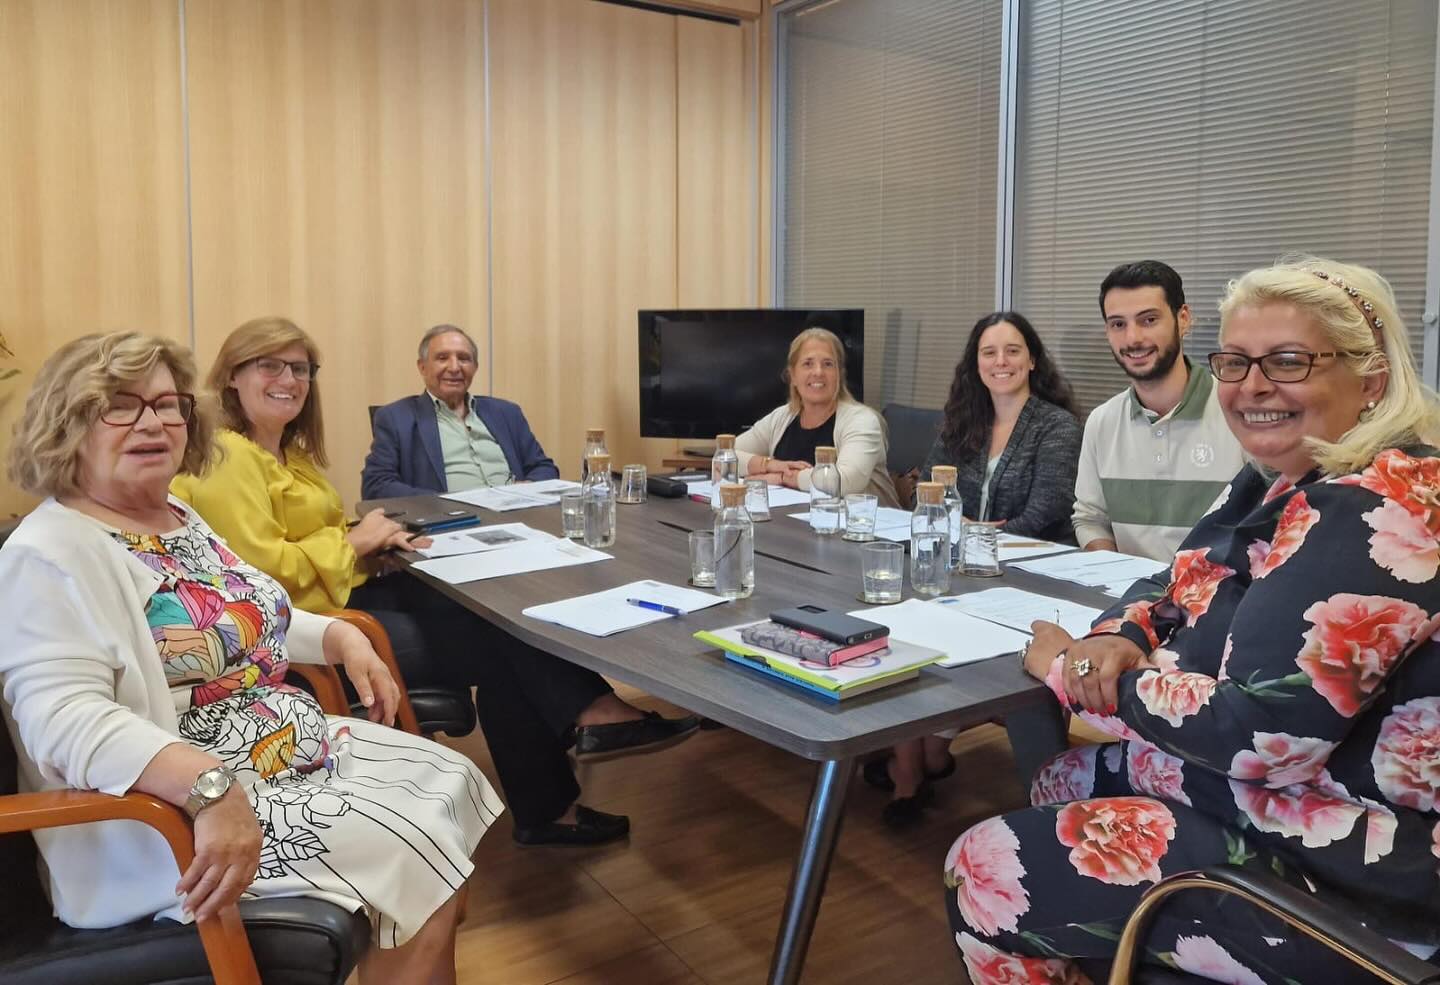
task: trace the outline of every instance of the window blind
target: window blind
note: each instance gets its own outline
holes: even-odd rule
[[[1437,10],[1434,0],[1267,0],[1027,0],[1021,5],[1013,299],[1052,346],[1087,411],[1128,383],[1108,352],[1097,302],[1098,284],[1115,263],[1144,258],[1164,259],[1181,273],[1195,323],[1186,351],[1194,358],[1215,349],[1219,300],[1226,280],[1288,252],[1307,252],[1374,266],[1393,283],[1418,358],[1425,287]]]
[[[794,307],[862,307],[866,310],[865,398],[875,408],[893,402],[940,408],[971,324],[994,306],[996,185],[1002,10],[998,0],[831,0],[781,15],[783,97],[781,247],[783,304]]]

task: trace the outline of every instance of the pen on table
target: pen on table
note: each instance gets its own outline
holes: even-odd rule
[[[627,598],[625,603],[638,607],[677,616],[683,615],[685,613],[679,608],[655,602],[634,598]]]
[[[1051,542],[1041,541],[1011,541],[1000,544],[1004,548],[1022,548],[1051,546]]]

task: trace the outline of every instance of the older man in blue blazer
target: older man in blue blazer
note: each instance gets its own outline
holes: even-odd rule
[[[519,405],[502,399],[468,394],[477,366],[477,349],[473,340],[459,327],[442,323],[428,330],[420,342],[417,366],[425,384],[425,393],[396,401],[377,410],[372,421],[373,440],[362,474],[362,496],[367,499],[461,491],[473,488],[559,477],[558,469],[535,438]]]

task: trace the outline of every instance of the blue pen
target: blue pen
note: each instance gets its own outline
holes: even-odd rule
[[[685,614],[681,609],[671,606],[635,598],[627,598],[625,601],[630,605],[671,615],[678,616]]]

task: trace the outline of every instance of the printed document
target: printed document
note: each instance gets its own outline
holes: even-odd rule
[[[686,614],[726,602],[725,597],[650,580],[643,580],[591,594],[529,607],[523,610],[524,615],[601,637],[674,617],[670,614],[629,604],[626,599],[633,598],[673,607]]]

